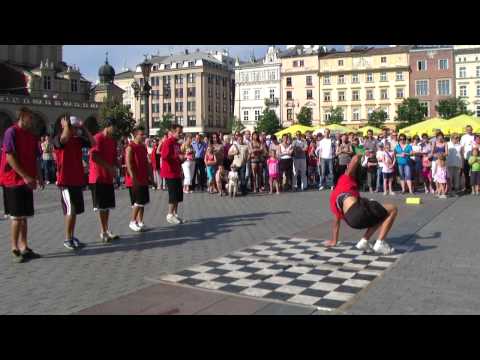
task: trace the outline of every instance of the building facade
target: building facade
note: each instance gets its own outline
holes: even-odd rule
[[[49,60],[48,63],[53,62],[55,65],[63,61],[63,45],[0,45],[0,62],[6,61],[29,68],[35,68],[43,61]]]
[[[235,71],[235,99],[234,116],[241,121],[245,128],[252,130],[255,128],[264,109],[267,107],[274,111],[282,124],[282,114],[280,105],[281,93],[281,75],[280,71],[281,67],[280,53],[279,49],[270,46],[264,59],[257,60],[253,59],[248,63],[241,64],[237,59]]]
[[[393,46],[386,48],[372,48],[362,47],[354,48],[346,46],[347,51],[331,53],[321,56],[319,61],[320,103],[319,110],[322,124],[329,120],[333,109],[338,107],[342,109],[344,122],[353,127],[360,127],[367,122],[369,113],[381,109],[387,113],[386,123],[394,123],[397,109],[404,99],[410,96],[409,89],[409,46]]]
[[[226,132],[228,122],[233,116],[234,93],[235,89],[234,76],[235,60],[224,51],[207,53],[198,51],[191,53],[185,50],[185,53],[167,56],[156,56],[151,59],[152,67],[150,76],[151,94],[149,100],[151,136],[155,134],[164,115],[169,114],[173,116],[173,121],[184,126],[184,131],[188,133],[206,133],[222,131]],[[144,117],[143,99],[135,99],[135,108],[133,112],[138,120]],[[143,77],[139,65],[134,74],[135,79],[143,88]]]
[[[468,106],[468,110],[474,112],[476,116],[480,117],[480,45],[454,45],[456,94],[466,100]]]
[[[435,108],[439,101],[443,99],[456,96],[455,73],[455,65],[452,46],[430,46],[428,47],[414,47],[410,49],[410,66],[411,70],[410,79],[410,90],[411,96],[419,99],[422,103],[426,105],[428,110],[427,117],[434,117],[439,115]]]
[[[120,88],[124,91],[122,98],[122,103],[128,107],[133,111],[135,107],[135,100],[134,93],[133,89],[131,85],[134,80],[134,72],[128,69],[124,69],[121,73],[116,74],[114,81],[114,84]],[[135,118],[135,114],[134,115]]]
[[[310,108],[312,112],[312,124],[317,126],[320,122],[320,112],[319,114],[320,102],[319,63],[319,55],[325,50],[318,45],[288,45],[287,50],[280,54],[281,62],[281,117],[283,126],[289,126],[297,122],[297,115],[300,111],[302,107]]]

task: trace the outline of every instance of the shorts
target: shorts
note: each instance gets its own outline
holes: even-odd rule
[[[393,172],[389,173],[382,172],[383,176],[384,179],[386,180],[393,179],[394,175],[394,173]]]
[[[471,185],[480,185],[480,172],[476,171],[472,171],[471,174]]]
[[[207,166],[207,174],[208,182],[210,182],[214,180],[215,178],[215,173],[216,167],[214,166]]]
[[[129,191],[130,199],[132,207],[134,206],[139,207],[143,207],[147,204],[149,203],[149,187],[147,186],[140,186],[136,187],[129,187]]]
[[[92,193],[92,197],[93,207],[94,211],[104,211],[116,208],[115,207],[115,192],[113,184],[95,183],[97,184],[90,184],[90,188]]]
[[[403,165],[398,165],[399,173],[401,180],[412,180],[412,175],[411,166],[407,164]]]
[[[344,218],[349,226],[355,229],[365,229],[373,227],[378,225],[382,223],[388,217],[388,213],[386,209],[379,203],[375,201],[369,200],[363,198],[359,198],[357,202],[344,214]]]
[[[84,208],[83,187],[79,186],[69,186],[65,187],[59,187],[61,195],[61,202],[64,215],[78,215],[84,213]]]
[[[275,173],[277,174],[269,174],[269,179],[274,180],[280,180],[280,173]]]
[[[182,180],[180,179],[165,179],[168,191],[169,197],[169,204],[173,204],[183,202],[183,191]]]
[[[421,173],[424,180],[427,180],[432,181],[432,172],[430,168],[423,168]]]
[[[293,161],[290,157],[290,159],[280,159],[279,166],[280,172],[283,173],[291,171],[293,171]]]
[[[24,184],[20,186],[10,187],[3,187],[4,195],[5,215],[9,215],[13,219],[21,219],[34,216],[34,209],[33,190]]]

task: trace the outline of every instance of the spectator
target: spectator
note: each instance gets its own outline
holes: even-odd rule
[[[367,150],[376,151],[377,149],[378,141],[374,138],[372,129],[367,131],[367,136],[363,143],[364,148]]]
[[[396,164],[395,152],[391,151],[391,147],[389,142],[384,145],[384,149],[382,163],[382,170],[384,182],[384,195],[387,195],[389,191],[391,196],[396,194],[393,191],[393,181],[394,171]]]
[[[265,150],[264,145],[260,141],[259,136],[257,132],[253,132],[252,135],[251,141],[249,145],[249,152],[252,169],[252,175],[251,179],[252,183],[252,190],[255,194],[259,190],[261,191],[260,187],[261,183],[260,177],[262,176],[263,163],[263,159]]]
[[[194,155],[194,150],[192,144],[192,135],[187,135],[184,142],[181,147],[181,152],[184,157],[185,161],[182,163],[182,167],[184,176],[184,186],[183,191],[187,194],[193,192],[191,188],[193,179],[195,166]]]
[[[374,187],[377,192],[376,181],[378,165],[378,162],[376,154],[376,151],[367,149],[364,157],[363,158],[362,165],[366,168],[367,178],[366,182],[370,193],[373,193]]]
[[[318,144],[317,149],[317,157],[319,158],[320,166],[319,174],[320,172],[319,190],[323,190],[326,186],[330,186],[333,190],[333,178],[334,172],[333,159],[335,152],[335,142],[331,139],[330,134],[330,129],[325,129],[325,135],[322,139]]]
[[[193,181],[192,180],[193,190],[195,190],[198,188],[202,191],[204,191],[206,186],[206,166],[204,160],[207,145],[203,139],[203,136],[199,134],[196,134],[195,138],[192,142],[192,146],[195,152],[195,165]]]
[[[435,171],[432,170],[433,181],[435,182],[438,197],[443,199],[447,198],[446,193],[447,195],[447,184],[449,175],[446,164],[446,156],[442,153],[437,156],[436,161]]]
[[[472,151],[475,141],[475,137],[473,134],[473,128],[469,124],[466,128],[466,133],[461,138],[460,143],[463,147],[464,151],[464,161],[463,172],[465,184],[465,192],[471,192],[470,175],[470,166],[468,161]]]
[[[471,169],[471,177],[472,195],[476,195],[477,196],[479,195],[480,187],[480,152],[478,147],[473,147],[472,150],[471,155],[469,159],[469,165]]]
[[[204,161],[205,161],[207,172],[208,192],[212,194],[215,193],[216,184],[215,183],[215,177],[217,166],[217,161],[213,145],[209,144],[206,152]]]
[[[457,134],[452,134],[451,140],[448,144],[447,168],[449,176],[449,186],[450,190],[458,192],[461,191],[461,186],[460,182],[461,176],[461,172],[464,164],[464,160],[463,147],[460,142],[460,136]]]
[[[421,173],[422,167],[422,145],[419,136],[415,135],[412,140],[411,146],[412,148],[411,157],[410,157],[412,165],[412,177],[414,181],[413,186],[420,184]]]
[[[440,130],[437,134],[435,143],[433,144],[431,154],[430,154],[432,158],[432,175],[433,177],[436,172],[436,160],[438,159],[439,155],[448,156],[448,146],[446,142],[445,141],[443,133]]]
[[[411,158],[412,148],[410,144],[406,144],[406,138],[405,134],[400,134],[399,141],[394,150],[399,171],[402,194],[405,194],[406,190],[405,185],[406,181],[408,188],[410,194],[413,194],[412,181],[412,177]]]
[[[47,185],[51,183],[55,182],[53,152],[53,146],[50,140],[49,135],[46,135],[41,143],[42,157],[42,165],[43,177],[46,181]]]
[[[230,168],[232,160],[228,155],[229,150],[232,144],[231,141],[231,136],[229,135],[224,135],[223,138],[223,148],[224,152],[223,161],[223,165],[227,174],[230,170]]]
[[[383,192],[383,185],[384,181],[383,176],[383,167],[384,149],[384,145],[381,141],[378,144],[378,149],[376,152],[376,156],[378,164],[377,170],[376,183],[376,188],[375,192]]]
[[[278,196],[280,193],[279,179],[280,179],[279,165],[279,161],[276,155],[275,150],[270,150],[269,154],[269,158],[267,162],[267,165],[269,169],[268,174],[269,172],[269,180],[270,194],[273,194],[274,189],[276,189],[276,192]]]
[[[317,142],[315,138],[311,138],[309,146],[308,144],[307,153],[307,161],[308,169],[307,167],[308,181],[308,185],[312,187],[314,187],[317,180],[318,172],[318,162],[319,164],[318,158],[316,154],[317,144]]]
[[[238,170],[240,181],[240,187],[242,195],[246,195],[247,190],[246,179],[246,171],[247,161],[249,157],[248,146],[244,142],[243,136],[239,133],[236,133],[235,138],[236,136],[236,142],[232,146],[229,151],[229,156],[233,157],[232,166],[235,166]]]
[[[344,174],[351,160],[353,155],[354,155],[351,143],[350,143],[346,134],[342,134],[339,144],[336,149],[336,155],[338,158],[338,165],[336,171],[334,183],[336,185],[338,180],[340,176]]]
[[[293,147],[291,144],[291,140],[288,134],[284,134],[282,137],[282,142],[279,146],[279,154],[280,162],[279,166],[280,170],[280,181],[283,186],[283,178],[285,175],[286,179],[285,184],[282,189],[282,191],[286,191],[287,188],[293,190],[293,161],[292,157],[293,153]]]
[[[306,175],[307,165],[306,160],[307,142],[304,140],[300,131],[296,132],[296,138],[293,144],[293,174],[294,180],[293,185],[295,189],[298,189],[298,177],[300,177],[301,185],[301,191],[306,190],[308,186],[307,181],[307,173]]]

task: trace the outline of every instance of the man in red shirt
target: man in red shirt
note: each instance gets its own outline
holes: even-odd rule
[[[167,139],[163,142],[161,153],[162,164],[161,171],[161,177],[165,179],[169,195],[169,209],[166,218],[168,223],[175,224],[180,224],[184,222],[177,214],[178,208],[178,203],[183,201],[182,171],[181,164],[183,161],[183,156],[180,150],[180,146],[178,142],[181,137],[183,131],[183,127],[175,123],[172,127]]]
[[[33,191],[39,185],[41,189],[44,186],[40,168],[38,139],[32,134],[33,124],[33,114],[30,109],[23,107],[19,110],[17,122],[6,130],[3,141],[3,146],[0,167],[0,183],[4,188],[5,213],[11,217],[11,245],[14,262],[20,263],[24,261],[41,257],[27,246],[27,218],[34,215]]]
[[[109,210],[115,208],[115,191],[113,183],[116,169],[118,167],[117,158],[117,144],[113,136],[114,134],[116,122],[113,118],[108,118],[104,120],[105,122],[105,128],[94,136],[95,144],[90,150],[89,169],[89,182],[92,193],[92,199],[94,211],[98,212],[101,228],[101,232],[100,237],[102,242],[108,243],[119,238],[117,235],[112,234],[109,230]]]
[[[82,120],[73,116],[65,116],[56,124],[53,142],[57,165],[57,184],[61,193],[61,201],[65,219],[65,238],[64,245],[67,249],[74,250],[79,249],[84,246],[74,235],[76,220],[76,216],[84,212],[84,207],[83,190],[86,184],[85,179],[84,169],[82,161],[82,148],[88,148],[95,144],[95,141],[90,133],[83,124]]]
[[[148,160],[148,155],[145,143],[145,133],[143,128],[138,127],[133,130],[134,140],[128,144],[125,151],[126,167],[126,172],[125,185],[129,190],[132,208],[132,217],[129,225],[130,229],[136,232],[145,230],[145,226],[143,220],[145,205],[149,203],[149,183],[152,183],[152,172]]]
[[[363,237],[356,245],[357,249],[367,252],[376,252],[387,256],[395,251],[385,240],[395,220],[397,213],[397,209],[395,205],[389,204],[382,205],[375,201],[361,198],[358,189],[358,183],[355,177],[356,172],[361,160],[360,155],[354,156],[344,174],[339,178],[338,182],[330,196],[330,208],[335,218],[332,230],[332,240],[324,242],[325,246],[330,247],[334,246],[338,243],[340,226],[341,220],[344,219],[349,226],[355,229],[367,229]],[[378,229],[380,229],[379,237],[372,250],[369,240]]]

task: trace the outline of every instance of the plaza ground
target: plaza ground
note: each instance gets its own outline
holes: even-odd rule
[[[331,217],[328,207],[328,192],[311,191],[270,196],[265,194],[253,195],[232,200],[205,193],[187,194],[180,213],[190,222],[180,226],[168,225],[165,219],[167,196],[166,192],[151,192],[152,204],[147,208],[145,220],[151,231],[140,234],[132,233],[128,228],[130,209],[127,191],[117,191],[117,208],[111,215],[112,231],[123,237],[112,245],[102,245],[99,240],[98,222],[92,211],[89,193],[85,193],[87,211],[78,220],[77,235],[88,247],[74,254],[63,247],[63,220],[57,189],[51,185],[45,191],[36,193],[36,215],[29,223],[30,246],[45,257],[22,264],[14,264],[10,258],[9,221],[0,220],[0,314],[146,313],[151,314],[324,314],[311,308],[285,303],[240,297],[222,292],[206,291],[161,282],[162,277],[248,247],[255,246],[278,236],[311,239],[329,239]],[[330,314],[480,314],[479,243],[476,225],[480,219],[478,208],[480,198],[469,196],[441,200],[426,196],[422,205],[405,205],[405,196],[388,197],[364,194],[369,197],[399,205],[399,218],[390,236],[390,242],[406,253],[347,304]],[[347,244],[358,240],[362,233],[344,228],[342,239]]]

